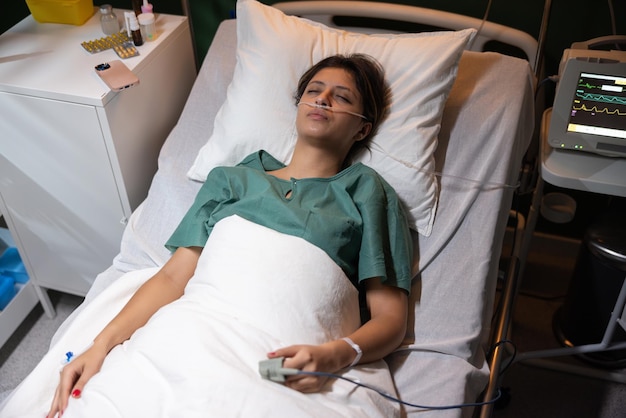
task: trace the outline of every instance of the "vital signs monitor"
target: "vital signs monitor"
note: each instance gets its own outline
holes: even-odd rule
[[[548,142],[552,147],[569,150],[588,152],[615,157],[626,157],[626,60],[623,54],[616,55],[605,52],[595,54],[591,51],[576,51],[576,53],[567,50],[561,63],[560,78],[556,92],[549,129]]]

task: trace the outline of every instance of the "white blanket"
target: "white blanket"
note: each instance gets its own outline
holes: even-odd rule
[[[260,378],[257,365],[269,352],[281,346],[304,343],[317,344],[347,335],[359,326],[358,293],[339,267],[323,251],[300,238],[282,234],[234,216],[218,222],[205,248],[194,276],[189,283],[182,298],[158,311],[148,323],[123,344],[111,351],[101,371],[88,382],[80,399],[72,399],[63,417],[282,417],[391,417],[399,415],[399,408],[375,393],[340,380],[330,382],[321,394],[304,394]],[[141,284],[155,273],[155,268],[128,273],[92,301],[75,319],[37,367],[7,399],[0,411],[0,417],[44,417],[57,384],[61,363],[68,351],[81,351],[122,307]],[[381,361],[346,371],[352,377],[380,388],[394,394],[393,384],[385,363]]]

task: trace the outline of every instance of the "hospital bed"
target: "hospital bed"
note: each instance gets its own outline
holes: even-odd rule
[[[434,157],[434,166],[426,173],[436,180],[436,212],[429,229],[413,233],[416,252],[408,331],[403,345],[386,359],[398,399],[422,406],[446,406],[493,400],[497,395],[498,366],[491,374],[492,384],[485,400],[482,395],[490,380],[488,354],[498,343],[490,335],[502,244],[522,159],[531,139],[534,123],[532,66],[536,57],[536,44],[528,34],[476,19],[414,7],[391,4],[335,1],[327,2],[308,1],[275,4],[275,8],[291,15],[303,16],[330,26],[337,26],[338,17],[377,18],[367,23],[401,21],[454,30],[482,27],[480,33],[460,56],[457,73],[445,102]],[[112,266],[97,277],[84,302],[59,329],[52,342],[49,357],[53,358],[68,349],[67,338],[85,313],[100,303],[99,298],[124,281],[128,273],[158,267],[168,259],[170,253],[162,246],[190,205],[201,183],[189,179],[189,171],[214,130],[214,121],[227,97],[230,82],[237,73],[237,20],[227,20],[221,24],[198,75],[181,117],[161,150],[158,169],[146,199],[132,215],[121,242],[121,249]],[[472,407],[429,410],[401,404],[400,416],[470,416],[477,411]],[[47,370],[41,365],[7,400],[9,406],[24,402],[36,403],[31,389]],[[492,52],[481,52],[491,40],[511,44],[523,51],[526,59],[515,58]],[[494,404],[483,405],[483,413],[488,416]],[[356,31],[356,24],[349,21],[347,29]],[[275,405],[276,416],[280,415],[281,407]],[[188,411],[192,417],[203,411]],[[179,356],[187,356],[183,348]],[[373,31],[360,27],[358,31]],[[368,391],[364,387],[353,391]]]

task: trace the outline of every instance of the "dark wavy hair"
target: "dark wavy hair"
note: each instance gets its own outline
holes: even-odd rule
[[[321,70],[327,68],[342,68],[351,74],[362,99],[363,114],[372,125],[370,133],[360,141],[355,142],[348,154],[346,160],[347,165],[364,149],[369,149],[369,143],[376,133],[381,123],[388,114],[391,96],[390,89],[386,81],[384,69],[380,63],[369,55],[356,53],[349,55],[333,55],[322,60],[307,70],[300,78],[295,96],[297,106],[307,86],[313,77]]]

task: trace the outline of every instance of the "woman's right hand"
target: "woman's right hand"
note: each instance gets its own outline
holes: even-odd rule
[[[88,380],[94,375],[99,372],[107,354],[107,350],[94,344],[89,347],[85,352],[75,358],[62,369],[60,376],[60,382],[56,389],[53,401],[47,417],[50,418],[62,416],[68,404],[70,396],[74,398],[80,398],[83,389]]]
[[[202,247],[180,247],[157,273],[142,285],[117,315],[102,331],[94,340],[93,344],[82,354],[78,356],[62,369],[60,380],[48,416],[49,418],[60,417],[66,409],[70,397],[79,398],[85,385],[101,368],[105,358],[111,348],[129,339],[136,330],[145,325],[152,315],[162,307],[181,297],[188,282],[193,275],[199,258],[202,251]]]

